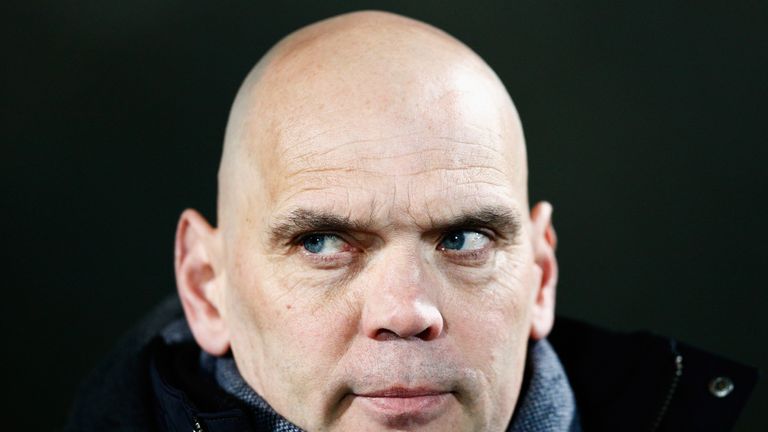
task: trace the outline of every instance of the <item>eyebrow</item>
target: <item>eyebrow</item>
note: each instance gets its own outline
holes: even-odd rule
[[[352,220],[348,217],[334,214],[329,212],[310,209],[296,209],[284,217],[280,217],[269,227],[269,238],[271,243],[275,245],[293,240],[297,236],[304,233],[328,231],[339,232],[371,231],[373,225],[372,221],[361,222]],[[445,220],[431,219],[427,230],[433,232],[443,232],[460,229],[477,228],[484,228],[492,230],[497,234],[508,239],[515,239],[521,229],[521,219],[518,211],[502,206],[484,206],[475,209],[465,210],[459,215]]]
[[[515,239],[521,230],[522,225],[520,216],[518,212],[510,208],[499,206],[484,206],[470,211],[466,211],[456,217],[443,221],[433,221],[433,231],[438,231],[442,232],[465,228],[485,228],[493,230],[496,234],[509,239]]]
[[[320,231],[336,231],[340,232],[361,231],[365,230],[368,224],[353,222],[349,217],[337,215],[329,212],[306,209],[296,209],[286,216],[279,218],[275,223],[271,224],[269,231],[269,237],[272,244],[278,244],[292,239],[299,234]]]

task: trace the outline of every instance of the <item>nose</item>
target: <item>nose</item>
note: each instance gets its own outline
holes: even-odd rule
[[[366,336],[379,341],[398,339],[417,339],[428,341],[438,338],[443,333],[444,320],[437,302],[438,291],[434,282],[423,268],[424,264],[411,257],[406,259],[396,258],[384,260],[378,275],[369,280],[370,284],[366,289],[365,300],[362,316],[362,326]]]

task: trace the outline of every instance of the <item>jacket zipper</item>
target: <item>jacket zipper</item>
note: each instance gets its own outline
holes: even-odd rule
[[[675,341],[672,341],[672,350],[675,355],[674,359],[675,363],[675,368],[673,376],[669,386],[663,403],[650,429],[651,432],[656,432],[660,426],[668,409],[674,395],[678,387],[683,371],[683,357],[677,350]]]
[[[193,416],[192,418],[193,422],[193,432],[204,432],[204,430],[201,424],[197,418]]]

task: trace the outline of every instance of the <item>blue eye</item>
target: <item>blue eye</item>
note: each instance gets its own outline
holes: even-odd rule
[[[331,234],[312,234],[305,237],[300,241],[305,250],[313,254],[330,254],[339,252],[343,250],[346,242],[338,236]]]
[[[470,230],[459,230],[448,233],[442,240],[439,245],[439,249],[444,250],[479,250],[484,248],[490,241],[489,237],[479,232]]]

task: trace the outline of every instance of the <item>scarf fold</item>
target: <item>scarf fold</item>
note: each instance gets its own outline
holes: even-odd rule
[[[521,396],[507,432],[580,432],[581,430],[575,398],[562,365],[556,353],[548,341],[546,339],[533,342],[529,345],[527,364],[528,382],[527,390]]]
[[[528,384],[518,402],[518,406],[507,430],[509,432],[581,432],[575,399],[564,370],[554,350],[545,339],[530,344],[528,354],[527,364]],[[201,356],[201,364],[204,370],[210,371],[221,388],[251,408],[256,428],[276,432],[304,432],[300,428],[280,415],[244,381],[238,370],[234,360],[231,356],[213,357],[203,352]]]

